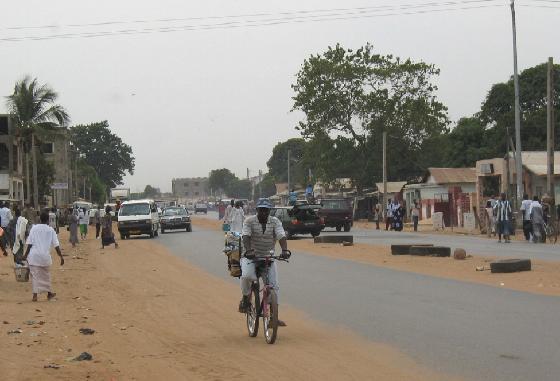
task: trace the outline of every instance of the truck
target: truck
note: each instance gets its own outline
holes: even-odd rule
[[[110,203],[114,203],[118,200],[122,202],[130,200],[130,188],[112,188],[110,191],[110,197],[109,201]]]

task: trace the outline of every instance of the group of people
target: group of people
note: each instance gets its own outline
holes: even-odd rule
[[[513,208],[505,193],[501,193],[499,200],[491,198],[487,201],[485,210],[486,224],[486,231],[488,236],[494,235],[498,237],[498,242],[502,242],[502,237],[505,243],[509,243],[511,236],[515,234],[513,215]],[[538,196],[534,196],[532,201],[527,194],[524,194],[520,209],[520,215],[522,216],[524,236],[527,242],[532,242],[537,243],[546,241],[545,225],[548,221],[550,211],[548,204],[540,201]]]
[[[232,199],[227,207],[226,207],[223,220],[225,224],[229,225],[229,230],[236,232],[241,232],[243,227],[243,223],[245,219],[245,212],[243,206],[243,204],[240,200],[236,201]]]
[[[376,224],[376,229],[380,231],[380,224],[384,218],[385,224],[385,230],[403,231],[403,222],[405,214],[405,210],[399,201],[395,199],[393,200],[389,199],[384,212],[382,210],[380,204],[376,204],[373,213],[373,220]],[[415,203],[415,206],[412,211],[414,226],[414,231],[417,231],[419,211]]]
[[[57,208],[45,209],[41,212],[36,212],[27,204],[23,212],[16,206],[10,207],[9,203],[0,203],[0,246],[3,256],[8,257],[8,248],[12,253],[14,262],[16,267],[22,267],[26,264],[29,270],[32,285],[33,301],[37,301],[38,294],[47,292],[47,300],[52,299],[56,295],[52,290],[50,275],[50,268],[52,261],[50,250],[54,247],[60,259],[60,265],[65,264],[60,247],[58,236],[60,221],[62,214]],[[86,239],[89,216],[87,210],[70,208],[65,213],[70,235],[70,242],[73,247],[78,243],[78,227],[79,225],[82,239]],[[98,210],[93,216],[96,227],[96,238],[98,238],[101,229],[102,247],[112,244],[118,247],[112,231],[112,222],[110,214],[111,209],[108,205],[105,217],[100,218]]]

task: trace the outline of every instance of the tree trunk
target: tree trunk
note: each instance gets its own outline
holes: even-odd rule
[[[37,159],[34,133],[31,134],[32,139],[32,143],[31,148],[32,152],[33,170],[33,190],[34,206],[35,210],[39,210],[39,197],[38,184],[37,163]]]
[[[25,150],[27,151],[24,151],[25,155],[25,163],[26,169],[25,167],[26,172],[25,176],[26,188],[26,193],[25,197],[26,201],[27,204],[31,204],[31,196],[30,165],[29,150]]]

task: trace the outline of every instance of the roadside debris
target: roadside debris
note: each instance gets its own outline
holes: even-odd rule
[[[464,260],[467,258],[466,251],[465,249],[461,248],[457,248],[454,250],[453,257],[454,259],[459,260]]]
[[[56,369],[60,369],[61,367],[60,365],[54,364],[47,364],[49,365],[45,365],[44,368]]]
[[[17,329],[8,331],[8,335],[13,334],[20,334],[24,332],[19,328]]]
[[[92,355],[87,352],[82,352],[81,354],[73,359],[73,361],[89,361],[93,359]]]
[[[95,330],[88,328],[80,328],[79,331],[81,334],[86,335],[93,335],[95,332]]]

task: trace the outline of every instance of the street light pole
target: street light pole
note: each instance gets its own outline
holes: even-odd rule
[[[387,138],[387,131],[386,133],[384,130],[382,139],[383,161],[383,208],[386,208],[387,192],[387,156],[386,152]]]
[[[516,168],[516,175],[517,195],[516,199],[517,201],[516,206],[519,207],[521,203],[521,198],[524,192],[523,187],[522,179],[521,136],[520,127],[521,129],[520,120],[520,111],[519,88],[518,74],[517,53],[516,28],[515,5],[513,0],[511,0],[512,27],[513,37],[513,48],[514,70],[515,115],[515,128],[516,150],[515,156]]]

